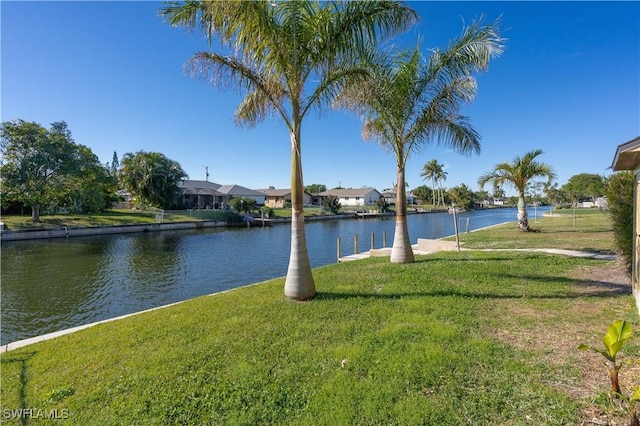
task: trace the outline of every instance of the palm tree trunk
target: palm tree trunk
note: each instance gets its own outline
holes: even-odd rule
[[[432,178],[432,195],[433,207],[435,210],[436,206],[436,182],[434,178]]]
[[[303,184],[300,142],[300,128],[297,123],[291,134],[291,184],[292,206],[291,237],[290,259],[285,282],[284,293],[287,298],[298,300],[308,300],[314,297],[316,293],[315,285],[309,259],[306,241],[304,222],[303,201]]]
[[[526,209],[525,196],[523,191],[519,191],[518,196],[518,205],[517,203],[518,211],[517,215],[518,219],[518,230],[525,232],[531,231],[528,222],[528,217]]]
[[[390,259],[392,263],[413,263],[415,260],[410,241],[408,231],[406,220],[406,194],[404,173],[404,167],[398,165],[397,178],[396,205],[396,222],[393,245]]]

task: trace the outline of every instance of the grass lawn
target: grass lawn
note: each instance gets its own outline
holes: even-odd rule
[[[70,214],[42,215],[40,223],[31,223],[31,215],[3,215],[1,219],[9,230],[28,229],[57,228],[66,226],[71,227],[98,226],[104,226],[155,223],[156,221],[154,213],[144,211],[127,209],[112,209],[101,213],[93,214]],[[180,222],[198,220],[187,215],[176,215],[166,214],[163,222]]]
[[[608,377],[597,354],[577,350],[580,343],[598,346],[607,327],[614,319],[626,319],[639,331],[640,323],[631,293],[618,263],[524,252],[466,251],[419,256],[415,264],[393,265],[381,257],[323,267],[313,271],[319,293],[313,301],[303,303],[284,300],[282,278],[123,319],[5,353],[0,357],[2,385],[0,395],[3,410],[23,408],[67,410],[71,425],[169,424],[424,425],[575,425],[595,417],[624,422],[625,416],[607,396]],[[624,366],[620,372],[624,393],[640,383],[640,367]],[[624,347],[622,359],[639,360],[640,336]],[[545,226],[547,239],[547,248],[565,240]],[[506,239],[530,238],[514,230]],[[473,233],[474,238],[485,232],[501,232],[499,228]],[[605,239],[608,231],[593,231]]]
[[[464,248],[479,249],[513,249],[536,248],[552,248],[587,251],[602,253],[614,253],[612,226],[608,214],[594,209],[577,209],[574,214],[573,210],[562,210],[554,212],[553,216],[538,217],[537,223],[533,217],[529,217],[529,225],[540,232],[521,233],[516,230],[517,224],[516,222],[484,229],[478,232],[460,233],[459,237]],[[446,240],[456,240],[453,236]]]

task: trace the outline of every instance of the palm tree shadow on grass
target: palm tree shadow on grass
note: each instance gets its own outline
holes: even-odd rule
[[[470,299],[512,299],[516,300],[521,299],[536,299],[540,300],[594,298],[605,298],[625,296],[631,294],[631,287],[627,286],[603,282],[595,282],[595,284],[602,288],[579,292],[569,292],[554,294],[531,295],[501,294],[493,292],[489,293],[449,290],[444,291],[440,290],[431,292],[427,291],[384,293],[379,293],[355,292],[351,293],[343,292],[318,292],[314,300],[319,302],[352,299],[379,299],[396,300],[406,298],[412,298],[427,297],[431,298],[444,297],[458,297]]]
[[[533,288],[535,291],[535,284],[553,284],[564,285],[566,289],[551,291],[545,294],[538,290],[537,294],[530,294],[525,291],[521,294],[516,294],[511,286],[509,290],[502,293],[492,291],[484,292],[482,284],[478,284],[476,292],[466,284],[464,289],[455,289],[455,283],[449,284],[449,288],[444,290],[440,289],[429,290],[428,284],[412,291],[390,292],[369,292],[365,291],[351,292],[318,292],[317,300],[321,301],[357,298],[386,299],[392,300],[406,298],[433,297],[454,297],[484,299],[569,299],[592,298],[605,298],[626,296],[632,293],[632,285],[598,280],[584,280],[560,276],[544,275],[520,274],[506,272],[482,277],[482,282],[493,281],[497,282],[506,281],[513,283],[519,281],[526,283],[535,283]],[[509,260],[510,258],[493,257],[480,259],[447,259],[447,261],[468,261],[482,262],[500,260]],[[437,261],[425,258],[417,261],[422,262]],[[453,275],[447,279],[456,280],[457,276]]]

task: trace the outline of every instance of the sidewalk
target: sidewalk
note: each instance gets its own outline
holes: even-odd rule
[[[531,252],[539,252],[563,255],[573,257],[590,258],[609,261],[617,260],[617,256],[615,255],[573,250],[555,249],[550,248],[528,249],[466,249],[461,247],[459,251],[508,251]],[[352,261],[372,257],[377,257],[390,256],[391,248],[373,249],[373,256],[370,251],[369,251],[342,257],[337,261],[342,262]],[[415,255],[427,255],[441,250],[420,250],[417,243],[411,247]]]

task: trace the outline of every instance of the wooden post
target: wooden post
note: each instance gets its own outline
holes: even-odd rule
[[[354,235],[354,254],[358,254],[358,234]]]
[[[457,251],[460,251],[459,235],[458,230],[458,225],[456,215],[456,210],[455,203],[452,203],[453,214],[454,222],[454,227],[456,239],[456,243]]]
[[[372,251],[375,247],[375,236],[373,232],[371,234],[371,249]]]
[[[339,236],[337,239],[337,256],[338,262],[339,262],[342,256],[341,255],[341,239]]]

